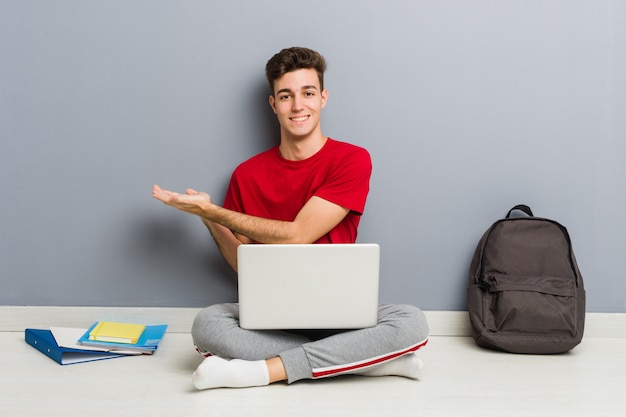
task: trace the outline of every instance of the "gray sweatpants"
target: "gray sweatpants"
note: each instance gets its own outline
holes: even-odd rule
[[[200,311],[193,322],[192,335],[195,346],[202,354],[210,354],[226,358],[235,358],[247,360],[263,360],[279,356],[284,364],[289,383],[302,379],[313,379],[351,373],[358,373],[415,351],[427,343],[429,330],[426,319],[422,311],[412,305],[379,305],[378,324],[371,328],[346,331],[296,331],[244,330],[239,327],[239,305],[234,303],[213,305]]]

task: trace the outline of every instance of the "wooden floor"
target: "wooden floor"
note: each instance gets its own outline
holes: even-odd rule
[[[422,380],[416,381],[398,377],[343,377],[318,381],[303,381],[291,385],[279,384],[257,388],[196,391],[191,382],[190,375],[203,358],[194,352],[189,333],[167,333],[154,356],[130,357],[65,366],[61,366],[24,343],[24,331],[0,331],[0,408],[3,416],[257,416],[395,416],[548,416],[552,417],[599,416],[626,416],[626,337],[585,337],[582,344],[568,354],[552,356],[513,355],[489,351],[476,347],[472,339],[466,336],[434,335],[419,353],[425,364],[425,374]]]

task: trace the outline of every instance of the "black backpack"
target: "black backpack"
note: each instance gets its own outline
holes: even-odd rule
[[[565,227],[553,220],[535,217],[527,205],[517,205],[508,212],[505,218],[497,221],[484,233],[477,246],[470,266],[468,296],[468,308],[473,338],[479,346],[513,353],[550,354],[566,352],[580,343],[583,337],[585,317],[585,292],[581,275],[573,251],[569,235]],[[512,217],[511,213],[516,210],[523,211],[528,216]]]

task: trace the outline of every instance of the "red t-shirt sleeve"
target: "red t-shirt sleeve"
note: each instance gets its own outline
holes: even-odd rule
[[[333,162],[332,166],[328,166],[328,172],[326,180],[313,194],[319,197],[348,209],[360,215],[364,210],[367,197],[369,190],[369,185],[372,169],[372,164],[370,154],[363,148],[357,147],[353,147],[340,158]]]

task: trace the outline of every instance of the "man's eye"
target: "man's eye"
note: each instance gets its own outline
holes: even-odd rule
[[[285,100],[291,97],[288,95],[280,95],[279,98],[281,100]]]

